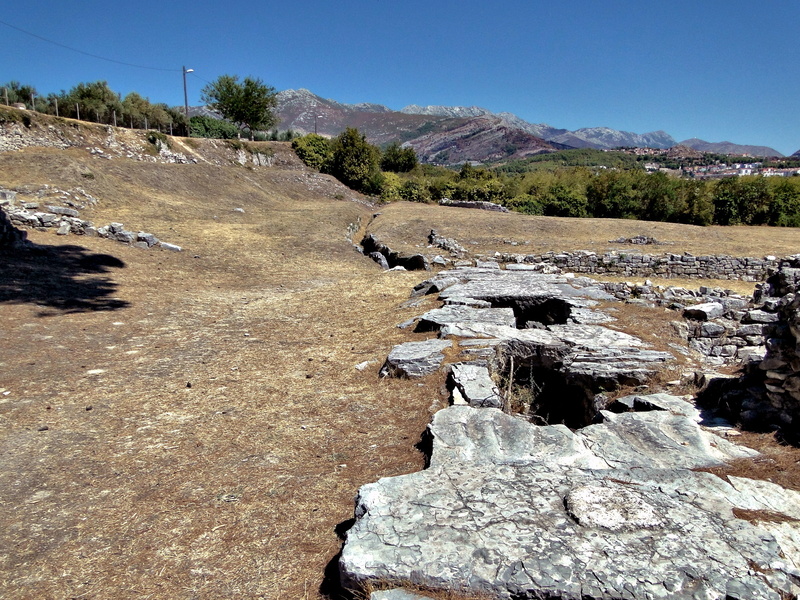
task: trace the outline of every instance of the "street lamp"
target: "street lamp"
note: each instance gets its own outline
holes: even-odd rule
[[[317,134],[317,118],[321,118],[325,115],[316,115],[315,113],[314,120],[315,118],[314,127],[314,133]]]
[[[188,99],[186,78],[186,74],[194,72],[194,69],[188,69],[184,66],[182,67],[183,75],[184,98],[185,102],[185,115],[187,122],[187,131],[188,129],[188,122],[189,118],[188,109]]]

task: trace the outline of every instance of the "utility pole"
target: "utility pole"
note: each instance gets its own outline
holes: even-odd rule
[[[58,99],[56,96],[54,99],[55,105],[55,109],[56,117],[60,116],[59,115],[58,103]]]
[[[195,71],[192,69],[187,69],[184,65],[182,68],[183,74],[183,79],[184,95],[185,105],[184,103],[187,132],[187,137],[190,137],[189,119],[188,108],[188,96],[187,89],[186,74]]]

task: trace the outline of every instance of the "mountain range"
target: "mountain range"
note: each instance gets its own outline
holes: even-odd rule
[[[336,136],[347,127],[356,127],[372,143],[380,145],[396,141],[412,146],[422,161],[443,164],[458,164],[467,161],[482,163],[518,159],[537,154],[571,148],[610,149],[624,147],[667,149],[679,145],[703,152],[782,157],[781,153],[769,147],[741,145],[728,142],[711,143],[694,138],[679,142],[663,130],[640,134],[603,127],[584,128],[573,131],[557,128],[544,123],[530,123],[509,112],[495,113],[480,107],[410,105],[398,111],[379,104],[367,103],[347,104],[320,97],[305,89],[281,91],[277,95],[277,115],[280,120],[280,128],[306,133],[315,131],[326,136]]]

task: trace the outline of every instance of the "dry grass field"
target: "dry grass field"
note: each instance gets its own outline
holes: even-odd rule
[[[415,248],[433,227],[477,252],[509,251],[505,239],[528,243],[522,251],[603,249],[609,239],[643,233],[674,244],[669,250],[755,255],[795,253],[799,234],[793,230],[696,228],[653,223],[536,218],[409,204],[375,207],[345,199],[354,196],[332,180],[308,173],[293,161],[286,148],[277,145],[282,167],[248,169],[240,166],[170,165],[95,158],[84,150],[31,149],[0,155],[0,187],[81,187],[100,200],[81,214],[101,226],[115,220],[184,247],[184,253],[137,249],[102,239],[31,232],[34,248],[0,258],[0,598],[303,599],[330,595],[339,543],[337,527],[352,516],[354,494],[363,483],[420,469],[424,461],[414,447],[433,410],[444,405],[441,375],[418,381],[380,380],[377,371],[393,343],[425,337],[395,327],[433,303],[431,298],[415,309],[403,306],[411,289],[426,274],[386,272],[354,250],[345,233],[353,222],[368,228],[395,249]],[[354,367],[372,360],[363,372]]]

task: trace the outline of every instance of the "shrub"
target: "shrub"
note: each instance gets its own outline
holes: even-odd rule
[[[332,156],[330,161],[329,172],[350,188],[367,193],[372,193],[379,182],[380,171],[378,166],[380,151],[374,146],[368,143],[363,135],[353,128],[348,128],[332,141]]]
[[[295,138],[292,142],[292,147],[297,155],[307,166],[323,171],[326,169],[332,157],[332,149],[330,141],[320,135],[314,134],[309,134],[303,137]]]
[[[399,195],[403,200],[417,202],[431,202],[431,195],[427,187],[418,181],[412,180],[406,180],[399,189]]]
[[[148,131],[147,137],[147,141],[154,146],[156,150],[161,150],[162,147],[169,148],[171,147],[168,137],[164,134],[160,132],[156,131]]]
[[[238,138],[239,133],[239,129],[230,122],[207,116],[195,116],[190,118],[190,129],[192,137],[196,137],[220,139],[233,139]]]

